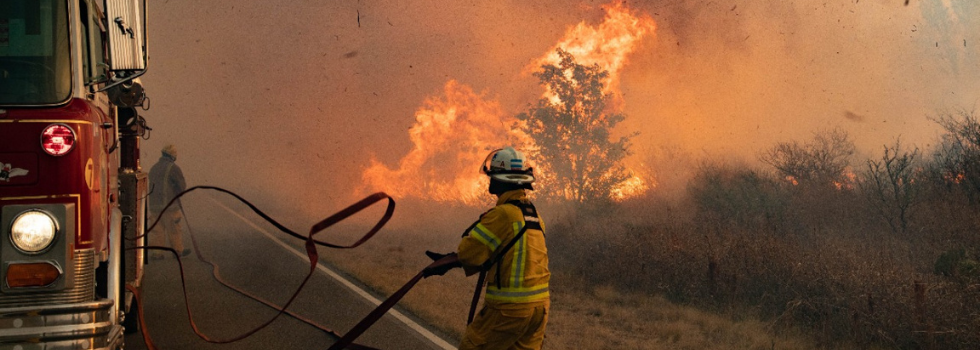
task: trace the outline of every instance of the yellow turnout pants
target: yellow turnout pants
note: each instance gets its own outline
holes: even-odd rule
[[[182,239],[183,233],[183,229],[181,224],[182,214],[180,210],[167,210],[161,214],[161,219],[150,235],[150,245],[163,246],[169,245],[171,248],[175,249],[178,255],[182,254],[184,247]],[[153,251],[151,256],[164,257],[169,256],[169,253],[166,254],[160,251]],[[151,216],[150,220],[154,220],[155,216]]]
[[[473,321],[467,328],[459,348],[461,350],[524,350],[541,349],[544,338],[550,304],[549,300],[529,303],[517,303],[485,304]]]

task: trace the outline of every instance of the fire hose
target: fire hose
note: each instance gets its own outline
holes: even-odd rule
[[[357,338],[383,316],[389,310],[416,284],[422,279],[431,275],[429,271],[459,264],[455,254],[446,256],[434,261],[423,269],[398,290],[373,310],[348,332],[342,335],[295,313],[287,310],[312,276],[319,258],[316,245],[339,249],[351,249],[359,246],[374,236],[390,219],[394,211],[395,203],[393,198],[382,192],[373,194],[343,209],[312,226],[308,234],[304,236],[287,228],[260,210],[250,202],[230,191],[215,186],[195,186],[176,195],[160,213],[164,212],[176,203],[183,212],[178,199],[186,194],[199,189],[210,189],[228,194],[245,204],[255,213],[284,233],[305,241],[305,246],[310,262],[310,270],[285,305],[279,306],[229,283],[220,276],[219,267],[203,255],[188,223],[188,229],[197,259],[212,266],[212,276],[221,284],[243,295],[278,311],[276,315],[257,327],[238,336],[226,339],[214,339],[202,333],[196,325],[189,302],[183,265],[178,252],[171,247],[155,246],[132,247],[128,249],[160,250],[168,251],[176,257],[180,271],[185,305],[191,327],[196,335],[203,340],[210,343],[225,344],[245,339],[274,322],[279,316],[286,314],[323,331],[339,340],[328,349],[333,350],[346,349],[376,349],[353,342]],[[385,213],[371,229],[353,244],[341,245],[313,239],[315,235],[327,228],[384,199],[388,199],[388,203]],[[149,349],[155,349],[145,324],[141,296],[138,290],[127,284],[127,289],[134,294],[137,301],[137,312],[144,341]],[[159,223],[162,215],[158,216],[143,235],[132,238],[132,240],[141,239]]]

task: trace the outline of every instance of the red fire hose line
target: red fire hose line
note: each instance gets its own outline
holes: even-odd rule
[[[321,221],[312,227],[309,234],[305,237],[290,230],[273,219],[243,198],[227,190],[211,186],[195,186],[180,193],[167,204],[164,211],[185,194],[198,189],[211,189],[229,194],[245,204],[261,217],[285,233],[304,240],[310,261],[310,271],[285,305],[279,306],[250,293],[225,281],[219,274],[219,267],[202,255],[195,238],[188,225],[189,230],[196,255],[199,260],[212,266],[212,276],[221,284],[245,296],[262,303],[279,312],[266,322],[239,336],[227,339],[213,339],[201,333],[194,321],[189,303],[183,267],[179,254],[173,248],[156,246],[146,246],[141,249],[169,250],[177,259],[180,271],[185,304],[191,326],[196,335],[209,343],[229,343],[244,339],[266,327],[284,313],[340,339],[328,349],[332,350],[347,349],[358,349],[369,350],[374,348],[353,343],[353,341],[384,315],[392,307],[420,280],[425,277],[424,270],[455,263],[457,258],[453,256],[445,257],[432,263],[421,271],[400,289],[377,307],[342,337],[337,333],[306,318],[287,310],[311,277],[317,264],[318,256],[316,244],[338,249],[349,249],[357,247],[368,240],[382,228],[392,216],[395,204],[394,199],[384,193],[375,193]],[[359,240],[348,246],[334,244],[313,239],[314,235],[383,199],[388,199],[388,205],[385,213],[375,226]],[[155,349],[145,324],[141,296],[137,290],[127,285],[128,289],[137,297],[138,314],[144,340],[150,350]],[[151,231],[160,220],[159,216],[145,232]],[[133,239],[143,238],[144,234]]]
[[[332,330],[321,325],[310,319],[298,314],[258,296],[248,292],[241,288],[231,284],[224,279],[220,274],[219,266],[204,256],[198,244],[185,214],[184,217],[185,224],[187,225],[191,240],[197,259],[211,266],[213,278],[221,284],[230,289],[242,295],[264,304],[272,309],[279,310],[300,321],[319,329],[332,336],[338,339],[342,336]],[[180,209],[183,214],[183,208],[181,205]],[[364,349],[371,349],[366,347]]]
[[[126,289],[133,293],[134,297],[137,301],[137,306],[139,322],[139,325],[142,331],[142,335],[147,349],[151,350],[155,350],[157,349],[149,335],[145,324],[145,320],[143,316],[143,305],[141,299],[141,295],[137,289],[131,285],[125,284]]]
[[[458,263],[458,257],[454,255],[447,256],[433,262],[417,274],[396,292],[383,302],[364,318],[339,340],[331,346],[328,350],[339,350],[356,346],[357,345],[352,342],[377,321],[423,278],[428,277],[425,273],[426,270],[431,268],[435,269],[445,265],[452,265]]]

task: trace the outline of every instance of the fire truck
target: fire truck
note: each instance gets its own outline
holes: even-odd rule
[[[145,259],[145,200],[148,190],[147,177],[140,164],[140,141],[147,129],[145,119],[138,113],[148,106],[140,79],[147,67],[146,2],[137,0],[1,0],[0,5],[0,349],[121,349],[126,328],[135,329],[135,301],[127,285],[139,291]]]

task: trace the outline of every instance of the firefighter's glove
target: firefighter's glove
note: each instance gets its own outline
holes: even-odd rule
[[[431,260],[436,261],[450,255],[456,255],[456,253],[451,253],[443,254],[430,251],[427,250],[425,253]]]
[[[443,275],[450,270],[454,268],[462,267],[462,263],[458,259],[456,252],[446,254],[442,254],[429,251],[426,251],[426,255],[433,260],[433,263],[431,264],[423,270],[423,276],[428,277],[434,275]]]

